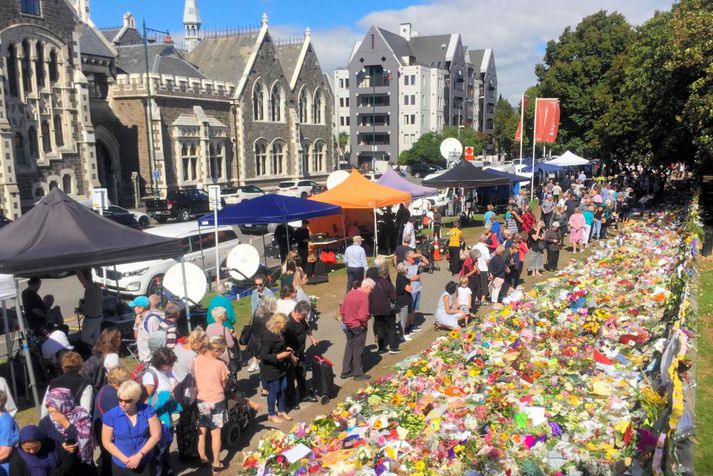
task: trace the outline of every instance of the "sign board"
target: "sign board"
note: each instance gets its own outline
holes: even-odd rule
[[[216,185],[208,185],[209,202],[211,211],[218,210],[221,208],[221,193],[220,186]]]
[[[157,182],[160,178],[160,171],[158,170],[154,170],[152,174],[153,174],[153,177]]]
[[[465,148],[464,146],[464,158],[467,160],[474,160],[474,147],[470,146],[466,146]]]
[[[104,210],[108,208],[109,204],[107,189],[105,188],[93,188],[92,191],[92,209],[100,213]]]

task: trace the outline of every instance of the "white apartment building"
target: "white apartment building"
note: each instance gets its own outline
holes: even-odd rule
[[[334,75],[333,87],[335,102],[334,106],[336,127],[337,137],[342,133],[350,134],[350,118],[349,109],[350,105],[349,88],[349,70],[345,68],[335,70]]]
[[[399,153],[410,149],[420,136],[428,132],[437,132],[442,130],[444,125],[444,87],[445,75],[443,70],[419,65],[410,65],[401,67],[399,83]]]

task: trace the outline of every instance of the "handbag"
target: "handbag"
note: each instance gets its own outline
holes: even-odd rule
[[[249,342],[252,335],[253,327],[253,321],[254,315],[248,324],[244,326],[241,331],[239,336],[238,343],[242,346],[248,346]]]

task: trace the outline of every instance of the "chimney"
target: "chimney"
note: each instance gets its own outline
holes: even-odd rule
[[[170,34],[169,35],[165,35],[163,38],[163,43],[166,44],[174,44],[174,42]]]
[[[135,19],[132,13],[128,12],[124,14],[123,19],[123,26],[128,29],[136,29],[136,24]]]
[[[412,24],[410,23],[401,23],[400,26],[400,36],[401,36],[407,40],[405,41],[410,41],[410,40],[412,36]]]

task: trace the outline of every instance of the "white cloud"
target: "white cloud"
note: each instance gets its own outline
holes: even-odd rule
[[[549,40],[557,38],[566,26],[575,26],[584,17],[600,10],[617,11],[625,15],[630,23],[639,24],[651,17],[655,11],[670,9],[671,0],[631,0],[624,2],[617,0],[543,0],[536,2],[529,0],[434,0],[428,4],[372,12],[351,25],[335,28],[313,31],[313,40],[323,71],[330,74],[335,68],[346,65],[354,42],[361,39],[366,31],[373,23],[396,33],[400,22],[411,22],[414,29],[422,35],[460,32],[465,43],[470,49],[490,48],[494,50],[500,93],[515,104],[524,89],[535,84],[534,66],[542,60],[543,45]],[[272,25],[271,29],[275,34],[279,31],[287,31],[291,28]],[[302,34],[303,30],[292,29]]]

